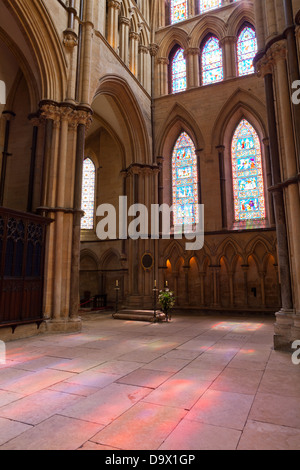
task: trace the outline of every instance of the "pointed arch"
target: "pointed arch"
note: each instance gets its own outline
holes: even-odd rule
[[[0,13],[3,19],[3,24],[10,24],[10,30],[5,32],[9,40],[8,46],[16,56],[26,79],[32,100],[32,106],[34,112],[36,108],[38,102],[44,99],[49,99],[59,102],[64,99],[67,85],[67,64],[61,40],[44,2],[25,2],[21,0],[2,2]],[[30,42],[26,41],[21,42],[14,38],[20,38],[20,31],[24,37],[30,38]]]
[[[175,26],[166,33],[159,44],[159,48],[158,55],[160,57],[169,57],[170,54],[174,46],[178,45],[186,51],[189,45],[189,38],[187,32],[180,28]]]
[[[225,37],[227,33],[226,29],[226,25],[224,21],[216,16],[210,14],[206,14],[205,21],[203,19],[199,19],[199,20],[193,29],[190,34],[190,48],[200,48],[202,44],[206,37],[210,35],[215,36],[220,40],[221,40]]]
[[[158,155],[166,156],[171,155],[174,142],[182,131],[186,131],[191,137],[197,149],[203,149],[205,145],[204,137],[198,125],[197,121],[194,117],[185,107],[178,103],[175,103],[173,107],[168,114],[169,116],[165,124],[161,130],[157,139],[157,146],[156,151]]]
[[[115,75],[106,75],[101,79],[98,87],[94,94],[93,107],[97,114],[97,100],[102,96],[109,97],[122,123],[122,131],[126,134],[127,148],[125,148],[128,159],[126,163],[128,167],[132,163],[152,163],[152,156],[150,150],[151,147],[150,142],[150,121],[147,128],[145,119],[137,99],[125,79]],[[101,117],[101,111],[99,110],[99,114]]]

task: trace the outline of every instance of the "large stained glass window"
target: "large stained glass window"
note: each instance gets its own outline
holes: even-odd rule
[[[171,68],[171,73],[172,93],[177,93],[186,90],[187,83],[186,66],[186,60],[184,56],[184,52],[183,49],[178,49],[173,58]]]
[[[82,209],[85,214],[81,222],[81,229],[86,230],[93,230],[94,226],[95,197],[95,193],[96,173],[95,166],[90,158],[85,158],[83,165],[83,173],[82,196]]]
[[[261,144],[257,133],[251,124],[247,120],[243,119],[238,126],[235,132],[232,143],[232,163],[233,185],[234,204],[235,222],[251,220],[266,219],[266,214],[263,169],[262,164]]]
[[[185,225],[192,225],[199,222],[199,217],[198,206],[199,202],[198,197],[198,171],[197,158],[194,145],[192,140],[186,132],[183,132],[178,139],[173,150],[172,165],[172,187],[173,197],[174,219],[174,226]]]
[[[255,30],[249,26],[244,27],[239,35],[237,44],[238,70],[239,76],[242,76],[254,73],[254,58],[257,52],[257,42]]]
[[[174,24],[187,19],[188,17],[188,4],[187,0],[171,0],[171,24]]]
[[[218,8],[220,8],[222,5],[222,0],[199,0],[200,2],[200,13],[204,13],[204,12]]]
[[[223,57],[222,50],[220,47],[218,38],[212,35],[205,43],[202,50],[201,60],[202,74],[202,84],[206,85],[222,81],[223,79]]]

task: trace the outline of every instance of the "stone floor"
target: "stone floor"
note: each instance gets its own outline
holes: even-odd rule
[[[82,333],[78,334],[40,336],[7,344],[6,364],[0,365],[0,450],[108,450],[174,450],[230,449],[300,450],[300,366],[292,365],[291,354],[272,350],[273,318],[175,317],[171,323],[155,324],[114,320],[107,314],[84,317]]]

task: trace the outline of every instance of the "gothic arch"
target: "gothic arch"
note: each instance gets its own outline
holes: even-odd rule
[[[168,58],[173,47],[177,44],[181,46],[186,52],[189,46],[189,38],[187,33],[182,29],[178,27],[174,27],[170,30],[169,30],[160,43],[159,48],[158,56]]]
[[[216,36],[221,41],[226,34],[226,26],[223,20],[210,14],[205,17],[205,22],[202,17],[192,31],[190,35],[190,48],[200,48],[201,45],[206,36],[211,35],[209,34]]]
[[[128,167],[132,162],[137,163],[151,163],[151,155],[150,150],[151,146],[149,136],[151,130],[146,128],[145,120],[137,100],[127,82],[121,77],[113,75],[106,75],[100,80],[100,84],[95,92],[93,102],[93,106],[96,106],[97,99],[102,95],[110,97],[113,101],[123,121],[124,128],[126,128],[130,148],[126,150],[127,157],[128,159],[126,163]]]
[[[100,268],[100,264],[98,256],[92,250],[88,249],[82,249],[80,253],[80,262],[81,264],[84,259],[91,259],[94,264],[95,262],[95,268],[96,266],[98,270]]]
[[[102,270],[105,270],[114,259],[120,266],[121,268],[121,258],[120,254],[116,249],[110,248],[108,250],[104,252],[100,259],[99,264]]]
[[[196,149],[203,149],[205,144],[203,136],[195,118],[182,106],[180,104],[176,103],[170,112],[168,119],[161,131],[157,140],[158,144],[156,150],[158,155],[170,154],[176,141],[176,139],[182,131],[186,131],[190,136],[194,142]]]
[[[168,261],[170,262],[172,267],[172,271],[174,271],[174,267],[177,263],[180,258],[183,257],[183,253],[184,253],[183,249],[181,245],[177,240],[173,240],[170,244],[165,251],[163,265],[166,265]]]
[[[244,117],[250,122],[259,134],[261,141],[268,136],[265,123],[266,121],[266,109],[264,104],[251,93],[240,88],[235,91],[222,108],[216,121],[212,133],[213,138],[212,143],[212,148],[215,148],[219,145],[224,145],[228,138],[227,134],[230,133],[230,140],[234,133],[234,130],[239,121]]]
[[[262,246],[264,251],[271,254],[272,254],[272,248],[273,247],[269,246],[268,241],[261,236],[262,235],[258,235],[248,243],[245,250],[248,256],[253,254],[258,246]]]
[[[43,2],[25,2],[21,0],[7,0],[1,7],[1,15],[6,18],[9,25],[9,31],[5,32],[7,39],[6,43],[15,55],[25,76],[28,86],[30,94],[32,106],[32,111],[36,111],[37,103],[44,99],[48,99],[59,102],[64,99],[66,89],[67,73],[67,67],[65,55],[60,38],[52,21],[46,7]],[[30,41],[21,41],[20,36],[20,32],[22,36],[30,38]]]
[[[237,37],[240,29],[244,23],[250,23],[254,28],[255,22],[255,17],[254,12],[252,7],[246,3],[246,4],[238,4],[228,19],[227,24],[227,32],[228,36],[233,36]]]
[[[238,243],[231,237],[229,237],[224,240],[218,247],[219,254],[218,259],[218,263],[222,259],[220,258],[225,257],[227,261],[229,261],[230,266],[232,265],[233,261],[236,256],[241,257],[243,260],[245,256],[244,257],[243,251]],[[230,261],[229,258],[228,251],[231,249],[232,251],[230,255]]]

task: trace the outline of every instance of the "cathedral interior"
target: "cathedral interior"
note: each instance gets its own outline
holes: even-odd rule
[[[217,315],[225,320],[235,315],[246,318],[260,316],[272,320],[274,350],[291,351],[292,344],[300,338],[300,93],[300,0],[1,0],[0,8],[0,339],[8,342],[36,335],[81,332],[83,313],[115,310],[116,293],[120,312],[152,311],[154,291],[168,286],[176,298],[174,314],[192,316],[196,321]],[[159,237],[145,235],[136,238],[121,234],[120,200],[126,200],[126,210],[139,203],[149,210],[153,205],[173,207],[168,237],[162,237],[163,220],[159,218]],[[204,213],[204,241],[201,249],[187,250],[187,236],[177,237],[174,227],[199,225],[201,206]],[[102,204],[116,209],[116,229],[113,237],[99,237]]]

